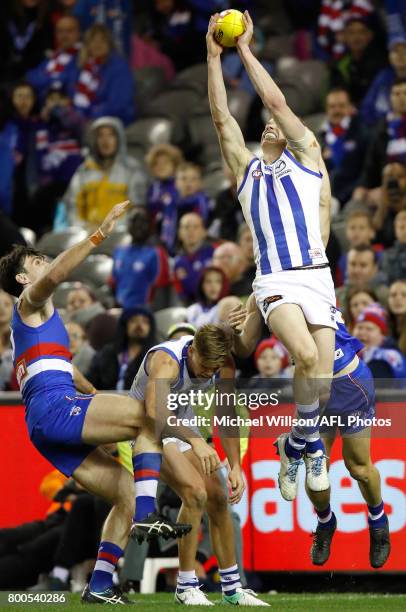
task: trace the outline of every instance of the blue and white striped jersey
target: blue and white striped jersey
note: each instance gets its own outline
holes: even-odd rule
[[[245,219],[251,230],[254,242],[254,253],[258,276],[298,267],[328,263],[321,236],[319,209],[322,174],[311,170],[301,165],[288,150],[284,149],[280,157],[271,164],[266,164],[263,159],[254,158],[250,163],[238,191],[238,195]]]

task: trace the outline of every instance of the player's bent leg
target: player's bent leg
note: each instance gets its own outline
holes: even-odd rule
[[[345,464],[351,475],[357,482],[363,497],[368,505],[368,518],[370,537],[370,550],[369,554],[371,566],[375,568],[382,567],[386,562],[390,554],[390,536],[388,519],[384,509],[381,490],[380,476],[379,472],[372,462],[370,454],[370,427],[360,432],[343,437],[343,456]]]
[[[95,395],[88,406],[82,431],[82,441],[87,444],[96,445],[111,443],[135,439],[144,423],[144,409],[143,402],[134,399],[128,396],[116,394],[101,393]]]
[[[133,451],[133,464],[134,474],[136,509],[130,535],[140,543],[144,540],[148,541],[153,538],[160,536],[165,539],[180,538],[189,533],[193,527],[190,523],[174,522],[158,513],[155,505],[158,482],[161,475],[162,455],[162,445],[156,441],[154,431],[153,433],[148,425],[141,431],[135,443]]]
[[[110,456],[100,448],[96,448],[73,473],[73,478],[91,493],[102,497],[111,504],[112,508],[106,520],[102,530],[101,541],[95,566],[90,583],[86,587],[82,595],[82,601],[86,603],[102,603],[123,604],[130,603],[117,587],[113,586],[113,573],[128,541],[128,536],[134,509],[134,500],[132,490],[132,478],[130,473]]]
[[[182,453],[175,441],[164,445],[164,459],[162,467],[162,478],[177,494],[182,499],[182,504],[178,518],[178,522],[191,524],[192,528],[189,534],[178,541],[179,559],[180,565],[175,596],[175,602],[186,605],[213,605],[200,589],[198,579],[195,572],[195,562],[198,545],[198,535],[202,517],[207,501],[207,495],[204,482],[199,469],[194,466],[190,458],[194,458],[194,453],[190,450]]]
[[[317,526],[315,532],[313,532],[313,540],[310,553],[311,559],[313,564],[319,566],[324,565],[329,558],[332,540],[337,526],[337,521],[334,513],[331,509],[330,503],[331,489],[319,492],[312,491],[306,484],[306,492],[310,500],[313,504],[317,517]],[[329,457],[335,436],[321,436],[326,450],[326,453]]]

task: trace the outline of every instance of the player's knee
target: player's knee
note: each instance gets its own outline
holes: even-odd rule
[[[295,363],[297,368],[305,372],[313,370],[317,367],[318,361],[318,354],[316,346],[308,345],[309,346],[303,345],[296,350],[294,357]]]
[[[182,497],[182,501],[189,507],[194,509],[203,511],[206,507],[207,503],[207,493],[203,483],[197,483],[193,486],[189,486],[185,490]]]
[[[212,494],[209,496],[208,503],[208,508],[207,508],[209,515],[217,515],[223,512],[228,510],[228,501],[226,492],[220,487],[216,487]]]
[[[346,466],[352,478],[360,482],[368,482],[369,476],[369,466],[365,464],[357,464],[350,462],[346,462]]]

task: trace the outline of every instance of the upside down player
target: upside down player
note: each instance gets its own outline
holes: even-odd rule
[[[107,500],[112,506],[103,528],[97,560],[90,582],[83,592],[82,601],[89,603],[129,603],[112,581],[114,569],[126,545],[134,512],[133,482],[129,472],[104,452],[100,445],[135,439],[144,423],[144,407],[129,397],[103,393],[97,394],[77,395],[75,381],[79,380],[79,390],[85,392],[91,391],[78,378],[72,367],[68,335],[58,312],[53,306],[52,295],[56,288],[112,231],[118,218],[122,216],[131,203],[127,201],[114,206],[97,231],[78,244],[63,252],[51,263],[39,252],[29,247],[17,247],[0,260],[0,285],[4,290],[18,298],[11,323],[11,337],[16,374],[26,409],[26,421],[31,440],[38,451],[66,476],[71,476],[90,492]],[[168,521],[167,526],[171,534],[177,534],[176,525]]]
[[[206,502],[213,548],[218,560],[224,602],[232,605],[267,606],[254,593],[242,588],[235,556],[234,538],[232,521],[227,505],[227,500],[215,469],[219,467],[219,459],[215,449],[211,458],[215,463],[210,467],[199,461],[198,447],[205,443],[196,427],[195,434],[187,442],[176,437],[164,438],[164,460],[162,464],[162,479],[183,499],[178,521],[192,525],[192,531],[178,542],[180,566],[175,597],[175,602],[186,605],[213,605],[201,591],[195,570],[199,526]],[[186,335],[176,340],[167,341],[152,347],[144,358],[129,394],[136,399],[145,401],[147,412],[155,409],[165,415],[164,406],[168,404],[169,393],[185,394],[193,390],[208,391],[215,383],[227,385],[234,380],[235,372],[231,355],[232,337],[230,330],[221,325],[207,324],[197,330],[194,336]],[[135,536],[145,534],[144,524],[139,530],[138,519],[148,520],[148,513],[154,513],[155,491],[161,468],[161,456],[142,449],[140,437],[136,443],[135,477],[136,487],[136,515],[132,531]],[[241,498],[245,487],[240,464],[240,447],[238,435],[231,437],[234,432],[230,431],[221,439],[231,468],[228,478],[231,491],[230,503],[237,503]],[[187,421],[195,416],[191,405],[183,408],[181,404],[172,414]],[[230,414],[234,415],[234,407],[224,407]]]
[[[272,113],[273,119],[267,123],[261,138],[262,157],[257,159],[246,147],[241,130],[229,110],[220,59],[222,49],[213,38],[216,16],[212,17],[207,35],[208,84],[210,108],[224,158],[237,180],[239,198],[245,219],[252,232],[257,271],[253,286],[256,301],[265,321],[287,348],[295,360],[294,396],[299,418],[310,421],[319,411],[319,397],[325,386],[327,393],[332,380],[335,324],[335,298],[334,287],[320,229],[320,218],[330,220],[330,184],[316,139],[288,106],[282,92],[251,52],[249,46],[253,33],[252,22],[247,11],[244,17],[246,30],[237,40],[237,50],[251,80],[264,105]],[[328,490],[329,485],[325,452],[318,430],[308,425],[295,440],[301,451],[305,449],[306,479],[309,489],[316,491]]]
[[[337,329],[335,341],[335,349],[334,372],[330,398],[322,416],[340,416],[344,424],[339,427],[342,438],[342,451],[345,464],[351,475],[357,482],[362,495],[368,506],[368,517],[370,536],[370,565],[375,568],[382,567],[390,555],[390,541],[388,520],[382,499],[379,472],[372,462],[370,454],[370,428],[348,423],[348,416],[357,415],[370,420],[375,414],[375,394],[373,378],[368,366],[360,360],[357,354],[362,348],[362,344],[348,333],[340,313],[337,309],[336,314]],[[337,525],[336,518],[330,507],[330,489],[320,492],[315,492],[306,487],[307,494],[314,506],[318,519],[311,552],[312,563],[316,565],[323,565],[329,558],[331,542]],[[261,335],[261,317],[252,294],[248,300],[246,308],[235,307],[229,316],[229,322],[235,333],[234,342],[234,351],[238,356],[245,357],[252,353]],[[279,482],[282,496],[290,502],[296,497],[298,483],[298,471],[303,455],[299,448],[293,456],[288,457],[284,451],[287,441],[293,437],[291,433],[281,435],[278,439],[281,461],[281,471],[286,472],[287,478]],[[322,426],[321,431],[324,445],[329,456],[336,435],[336,427]]]

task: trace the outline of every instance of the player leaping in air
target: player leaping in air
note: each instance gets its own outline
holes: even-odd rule
[[[111,504],[112,508],[103,527],[97,560],[91,579],[82,596],[83,602],[124,604],[129,602],[112,583],[113,572],[126,545],[134,512],[134,484],[129,472],[104,452],[100,445],[135,439],[144,423],[144,406],[128,396],[99,393],[94,396],[92,387],[72,366],[68,334],[58,312],[53,306],[52,295],[57,287],[112,231],[118,218],[122,216],[131,205],[128,200],[113,207],[97,231],[81,242],[60,254],[51,264],[44,255],[33,248],[18,246],[0,260],[0,287],[18,299],[13,312],[11,337],[16,375],[26,409],[26,422],[31,440],[38,451],[66,476],[71,476],[91,493],[102,497]],[[192,526],[178,526],[170,521],[162,520],[160,533],[177,537],[184,534]],[[79,391],[88,395],[77,395],[76,384]],[[155,448],[153,439],[150,447]]]
[[[253,286],[256,302],[265,321],[287,348],[295,361],[294,394],[298,417],[307,423],[303,431],[294,430],[288,440],[279,440],[279,454],[294,457],[295,453],[305,451],[306,477],[308,488],[314,491],[328,490],[329,486],[325,450],[314,419],[319,413],[319,400],[321,383],[328,389],[333,371],[334,337],[336,328],[334,287],[320,229],[320,223],[324,218],[329,229],[330,201],[330,186],[319,146],[313,133],[309,131],[287,105],[284,95],[248,47],[253,34],[253,24],[247,11],[244,17],[246,30],[237,40],[238,53],[257,92],[273,118],[266,125],[261,138],[262,157],[257,159],[246,147],[241,130],[229,111],[220,58],[222,48],[213,37],[217,14],[211,19],[207,36],[208,85],[210,108],[224,158],[236,177],[238,188],[238,195],[245,219],[252,232],[257,273]],[[280,478],[286,481],[284,486],[289,487],[291,483],[288,473],[281,472]]]

